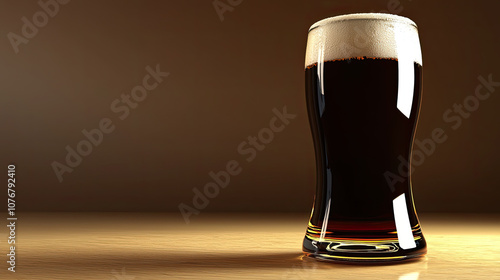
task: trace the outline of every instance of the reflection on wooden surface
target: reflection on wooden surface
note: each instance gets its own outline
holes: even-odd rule
[[[64,213],[60,214],[20,214],[17,231],[17,254],[16,273],[7,272],[6,266],[0,273],[0,279],[106,279],[113,280],[168,279],[395,279],[403,280],[430,279],[500,279],[500,216],[454,215],[422,215],[421,220],[424,234],[429,244],[427,256],[419,261],[392,265],[358,266],[321,262],[302,256],[301,245],[307,223],[307,215],[283,215],[215,214],[203,213],[186,226],[179,214],[99,214]],[[3,251],[7,251],[7,232],[3,230],[0,239],[4,240]]]

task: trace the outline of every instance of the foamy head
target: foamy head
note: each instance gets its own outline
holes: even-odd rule
[[[406,61],[410,60],[422,65],[422,58],[417,27],[413,21],[407,18],[395,15],[376,13],[364,13],[360,14],[350,14],[328,18],[317,22],[310,27],[308,35],[305,65],[306,67],[319,62],[357,57],[392,58]]]

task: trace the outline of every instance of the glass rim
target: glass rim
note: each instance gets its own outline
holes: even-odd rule
[[[353,20],[378,20],[398,22],[407,24],[418,28],[415,22],[409,18],[393,14],[385,13],[352,13],[350,14],[345,14],[326,18],[318,21],[311,25],[308,31],[309,32],[318,27],[327,25],[332,23]]]

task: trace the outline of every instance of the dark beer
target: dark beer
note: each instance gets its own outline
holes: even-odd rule
[[[396,107],[398,88],[398,63],[397,59],[361,57],[323,62],[323,73],[324,85],[323,92],[319,89],[318,64],[311,65],[305,69],[307,103],[311,128],[316,149],[317,179],[318,186],[312,214],[306,236],[305,249],[316,250],[306,243],[319,238],[325,216],[325,205],[330,198],[329,214],[326,227],[325,239],[341,244],[342,240],[375,241],[388,244],[397,243],[396,228],[393,215],[393,199],[404,192],[408,205],[413,205],[408,178],[403,174],[399,174],[398,167],[409,159],[412,139],[415,127],[420,99],[422,67],[414,62],[414,90],[411,114],[409,119]],[[408,209],[411,226],[415,237],[421,237],[419,224],[413,209]],[[376,248],[365,245],[358,247],[369,254]],[[387,171],[404,178],[403,182],[393,179]],[[418,239],[419,247],[426,246],[423,237]]]
[[[357,14],[328,19],[312,26],[309,33],[305,69],[307,106],[315,150],[317,174],[315,199],[302,250],[308,255],[334,261],[387,261],[414,258],[426,253],[426,245],[414,207],[411,186],[411,150],[419,111],[422,80],[421,54],[415,24],[410,20],[393,15],[373,14]],[[343,56],[342,45],[346,42],[354,54]],[[363,46],[355,47],[358,42],[363,42]]]

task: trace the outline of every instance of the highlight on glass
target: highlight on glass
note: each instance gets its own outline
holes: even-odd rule
[[[367,13],[345,15],[324,19],[312,25],[308,33],[305,63],[306,95],[309,120],[314,143],[317,170],[316,191],[313,207],[303,244],[303,250],[306,255],[327,260],[351,262],[382,262],[404,260],[423,256],[426,252],[426,244],[417,216],[413,201],[411,181],[411,152],[419,111],[422,83],[422,58],[417,27],[413,21],[404,17],[388,14]]]

